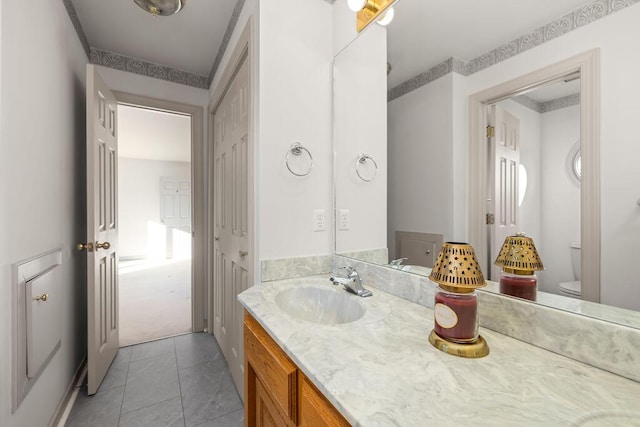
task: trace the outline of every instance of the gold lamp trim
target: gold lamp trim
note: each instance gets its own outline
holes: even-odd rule
[[[455,291],[468,292],[474,289],[486,286],[485,280],[473,248],[470,244],[454,242],[445,242],[441,248],[431,273],[429,279],[437,283],[442,287],[449,288]]]
[[[430,343],[439,350],[451,355],[466,358],[481,358],[487,356],[490,352],[487,342],[483,337],[479,335],[477,341],[473,343],[468,343],[464,344],[451,342],[441,337],[433,330],[432,330],[428,338]]]
[[[357,32],[361,32],[382,15],[399,0],[367,0],[367,3],[363,9],[357,12]]]
[[[512,236],[507,236],[504,242],[499,254],[494,263],[498,266],[502,267],[505,272],[522,275],[529,275],[536,271],[544,270],[543,264],[539,256],[532,238],[527,236],[523,232],[516,235]]]

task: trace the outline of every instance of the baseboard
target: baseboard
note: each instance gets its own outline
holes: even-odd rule
[[[78,391],[87,372],[86,356],[80,364],[67,388],[66,392],[58,405],[48,426],[51,427],[64,427],[72,407],[75,401]]]

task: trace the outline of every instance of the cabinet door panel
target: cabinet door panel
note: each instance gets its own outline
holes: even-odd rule
[[[284,352],[252,317],[245,316],[245,331],[244,336],[245,350],[248,362],[252,367],[260,381],[268,386],[269,393],[273,401],[279,408],[293,423],[297,423],[297,393],[297,368]]]
[[[300,401],[299,413],[300,427],[317,427],[321,426],[336,427],[348,427],[350,425],[332,405],[311,383],[302,373],[300,373],[299,390],[299,403]]]
[[[267,392],[261,382],[256,377],[256,415],[255,419],[256,423],[256,427],[285,427],[286,424],[279,415],[273,403],[270,399]]]

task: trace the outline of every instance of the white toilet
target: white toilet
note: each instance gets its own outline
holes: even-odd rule
[[[571,243],[570,245],[572,269],[575,281],[561,282],[559,285],[559,294],[574,298],[581,298],[581,245],[578,243]]]

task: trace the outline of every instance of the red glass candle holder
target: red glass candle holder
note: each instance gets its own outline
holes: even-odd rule
[[[537,295],[537,278],[535,274],[530,274],[524,275],[514,274],[502,271],[500,276],[499,287],[500,293],[532,301],[536,301]]]
[[[470,343],[475,342],[478,338],[478,306],[476,293],[471,289],[447,289],[440,287],[436,291],[434,309],[435,325],[434,330],[441,337],[452,342],[461,343]]]

